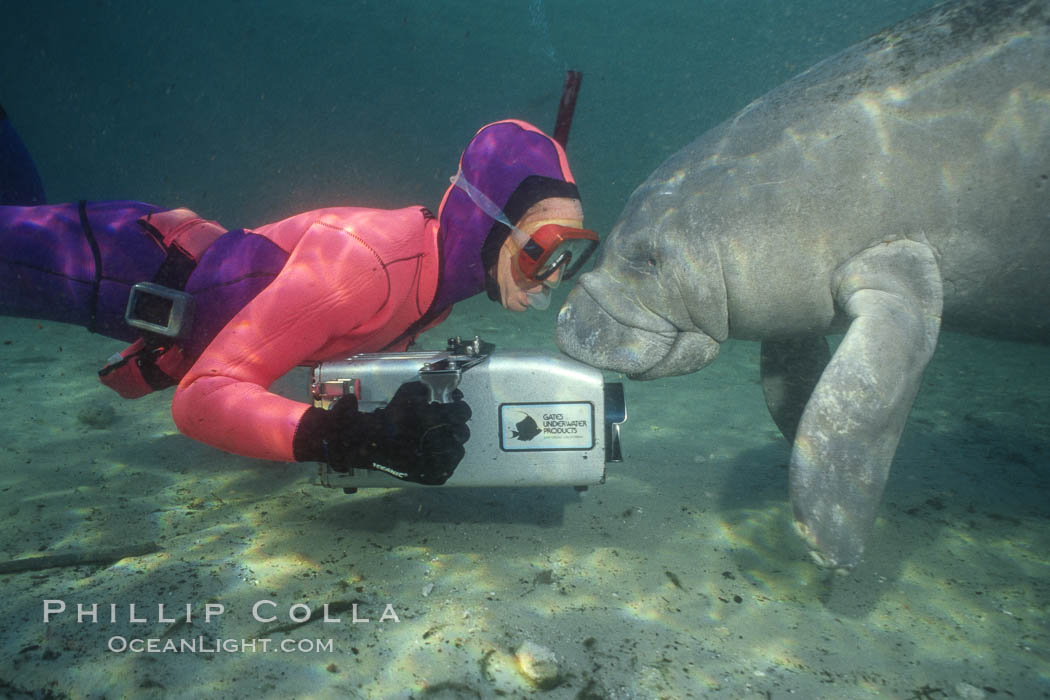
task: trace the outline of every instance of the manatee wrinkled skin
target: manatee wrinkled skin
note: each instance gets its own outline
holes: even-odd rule
[[[858,564],[871,531],[898,441],[941,328],[993,337],[1046,343],[1050,338],[1050,280],[1050,2],[967,0],[939,5],[828,59],[761,98],[666,161],[633,195],[601,250],[594,270],[584,275],[559,314],[557,336],[563,352],[591,364],[644,379],[695,372],[713,360],[727,337],[762,341],[762,386],[771,415],[791,442],[790,487],[796,527],[821,565],[846,570]],[[824,335],[846,332],[832,356]]]

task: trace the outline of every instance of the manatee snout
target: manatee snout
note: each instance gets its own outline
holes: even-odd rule
[[[569,356],[596,367],[633,374],[644,372],[666,354],[673,341],[673,335],[667,336],[630,326],[620,322],[604,309],[581,284],[573,290],[558,315],[556,338],[559,348]]]

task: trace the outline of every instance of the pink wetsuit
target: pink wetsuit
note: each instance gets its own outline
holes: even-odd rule
[[[326,359],[407,346],[410,337],[394,344],[424,315],[434,298],[439,272],[437,222],[421,207],[388,210],[342,207],[311,211],[254,230],[290,255],[277,277],[233,318],[217,335],[183,377],[176,390],[172,406],[175,423],[185,435],[236,454],[272,460],[294,461],[292,436],[309,405],[267,392],[271,383],[297,365],[315,363]]]

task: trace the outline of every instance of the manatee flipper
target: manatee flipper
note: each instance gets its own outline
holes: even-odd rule
[[[855,255],[834,272],[832,291],[838,308],[850,319],[849,329],[821,377],[803,413],[791,457],[790,486],[796,528],[811,547],[816,563],[835,569],[849,569],[859,562],[877,510],[901,432],[920,384],[922,373],[936,346],[942,311],[942,284],[937,262],[929,246],[906,239],[876,245]]]
[[[764,397],[771,416],[783,435],[790,442],[794,441],[801,416],[808,401],[831,356],[826,338],[822,336],[806,336],[802,337],[761,341],[761,378]]]

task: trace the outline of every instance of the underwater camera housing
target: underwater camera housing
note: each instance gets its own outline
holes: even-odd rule
[[[326,408],[344,395],[355,394],[362,412],[384,407],[404,382],[421,381],[429,388],[431,401],[447,402],[452,391],[458,388],[472,411],[470,440],[465,444],[466,455],[444,486],[574,486],[579,488],[604,482],[606,462],[621,462],[620,427],[627,417],[622,383],[605,383],[601,371],[556,353],[512,351],[494,353],[494,346],[475,337],[471,342],[451,337],[446,351],[357,354],[345,360],[321,363],[314,369],[311,392],[315,406]],[[346,473],[335,472],[322,463],[319,476],[320,484],[352,491],[364,487],[393,487],[414,485],[380,471],[353,469]]]

